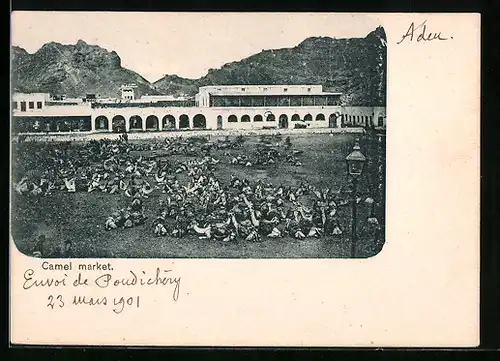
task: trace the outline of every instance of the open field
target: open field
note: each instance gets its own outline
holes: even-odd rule
[[[180,238],[162,237],[158,238],[153,235],[152,223],[155,216],[155,206],[164,195],[160,190],[156,190],[144,201],[146,220],[144,225],[128,229],[104,230],[104,223],[108,215],[119,208],[126,206],[131,200],[122,193],[112,195],[95,191],[91,193],[83,192],[69,193],[61,190],[36,200],[24,200],[14,192],[12,202],[12,234],[16,244],[21,252],[29,254],[37,235],[45,234],[49,246],[54,247],[67,240],[72,240],[75,257],[167,258],[350,258],[351,220],[351,205],[337,208],[343,234],[337,237],[308,238],[299,240],[288,237],[273,239],[266,239],[262,242],[250,242],[238,241],[225,243],[221,241],[199,239],[194,236]],[[304,151],[299,157],[302,165],[297,166],[284,162],[279,162],[271,166],[251,167],[230,164],[231,157],[238,154],[252,155],[259,141],[259,136],[246,136],[242,147],[228,151],[212,150],[211,157],[221,160],[214,173],[223,183],[227,183],[231,174],[254,181],[261,179],[272,184],[298,186],[302,180],[321,188],[328,187],[335,191],[346,187],[347,182],[345,156],[350,153],[355,138],[360,136],[362,150],[368,158],[365,172],[357,188],[363,199],[370,196],[376,199],[377,179],[377,151],[386,152],[377,148],[375,140],[366,135],[356,134],[299,134],[291,133],[290,137],[293,149]],[[367,223],[370,208],[361,201],[358,205],[358,236],[357,257],[368,257],[377,254],[381,250],[384,240],[376,240]],[[376,217],[381,220],[385,211],[382,207],[376,207]],[[170,159],[185,160],[191,157],[176,155]],[[131,142],[147,143],[146,139]],[[349,198],[347,193],[339,197]],[[218,136],[213,136],[211,140],[216,141]]]

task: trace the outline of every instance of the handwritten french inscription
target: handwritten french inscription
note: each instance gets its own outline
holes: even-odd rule
[[[113,273],[113,266],[109,263],[90,263],[73,264],[73,262],[53,263],[46,261],[41,263],[42,276],[33,269],[27,269],[23,275],[23,290],[28,291],[34,289],[50,289],[55,290],[46,298],[46,307],[52,310],[68,307],[74,307],[91,306],[95,307],[104,306],[111,306],[114,313],[119,314],[126,308],[140,308],[141,302],[140,289],[146,287],[168,288],[171,293],[171,298],[175,301],[179,300],[181,277],[175,277],[171,269],[156,268],[155,272],[147,272],[143,270],[129,270],[125,276],[118,276]],[[89,289],[91,285],[92,291],[103,289],[124,289],[126,294],[117,297],[95,296],[95,292],[85,294],[85,289]],[[70,276],[72,270],[79,272],[75,275]],[[52,271],[50,276],[45,276],[46,271]],[[131,294],[134,290],[138,294]]]

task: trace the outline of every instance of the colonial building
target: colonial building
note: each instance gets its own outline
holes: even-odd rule
[[[305,128],[337,128],[345,126],[368,126],[381,127],[385,126],[385,108],[365,107],[342,107],[340,99],[341,93],[324,92],[321,85],[229,85],[201,87],[193,100],[181,98],[152,97],[136,101],[133,86],[122,86],[122,102],[108,102],[98,99],[80,104],[60,105],[44,101],[38,113],[29,113],[13,106],[13,132],[76,131],[109,132],[158,131],[200,129],[282,129]],[[19,102],[19,94],[13,97]],[[43,106],[46,102],[51,106]]]

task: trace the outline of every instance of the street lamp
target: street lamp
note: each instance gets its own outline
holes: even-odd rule
[[[361,151],[359,144],[359,140],[357,139],[353,147],[353,150],[346,158],[347,169],[349,174],[353,179],[352,204],[352,234],[351,239],[351,257],[355,258],[356,246],[356,225],[357,221],[356,208],[356,201],[357,185],[358,179],[363,172],[366,158]]]

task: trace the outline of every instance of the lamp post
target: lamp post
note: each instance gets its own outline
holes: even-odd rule
[[[357,222],[356,205],[357,183],[359,178],[363,172],[366,158],[361,151],[359,144],[359,140],[357,139],[353,147],[353,151],[346,157],[346,161],[348,174],[352,177],[353,181],[352,200],[352,224],[351,247],[351,257],[355,258],[356,250],[356,226]]]

